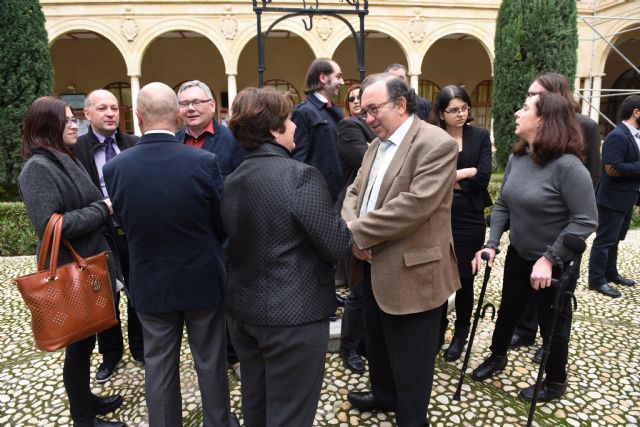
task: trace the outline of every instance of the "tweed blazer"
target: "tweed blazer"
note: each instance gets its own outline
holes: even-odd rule
[[[386,313],[397,315],[423,312],[441,306],[460,286],[451,230],[451,216],[452,190],[455,180],[458,145],[444,130],[414,118],[412,125],[397,150],[383,178],[374,210],[359,218],[359,214],[370,171],[379,145],[379,139],[374,139],[365,155],[362,166],[353,184],[349,187],[342,209],[342,216],[347,222],[352,221],[351,228],[354,241],[360,248],[370,248],[372,253],[371,270],[372,289],[378,305]],[[351,285],[358,283],[362,276],[362,262],[353,257],[349,280]]]

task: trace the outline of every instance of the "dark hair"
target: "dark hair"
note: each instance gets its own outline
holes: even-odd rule
[[[350,112],[349,99],[349,94],[353,91],[361,88],[361,84],[357,83],[350,86],[346,92],[346,94],[344,100],[345,116],[351,116]]]
[[[380,73],[367,76],[363,82],[360,91],[360,98],[367,87],[377,82],[382,80],[386,82],[386,87],[390,101],[396,105],[402,96],[406,101],[406,109],[409,114],[413,114],[417,112],[417,96],[414,90],[407,85],[403,79],[387,73]]]
[[[398,63],[392,63],[394,64],[390,64],[385,70],[385,73],[387,73],[391,70],[396,69],[402,69],[406,73],[408,72],[407,67],[402,64]]]
[[[583,139],[581,129],[571,105],[565,97],[552,92],[541,92],[535,104],[536,115],[542,119],[538,132],[533,142],[533,148],[532,157],[535,162],[542,165],[564,154],[572,154],[583,161]],[[521,140],[513,146],[513,154],[522,155],[526,154],[528,145],[526,141]]]
[[[306,94],[310,94],[320,90],[324,87],[320,79],[321,74],[330,75],[334,72],[333,60],[326,58],[318,58],[312,62],[306,74],[304,92]]]
[[[450,101],[453,99],[459,99],[465,102],[470,107],[472,107],[470,97],[464,88],[456,85],[446,85],[440,92],[428,118],[428,122],[439,127],[446,130],[446,124],[445,120],[441,119],[440,116],[448,106]],[[474,118],[470,110],[467,117],[466,123],[470,123]]]
[[[620,116],[621,120],[626,120],[630,119],[632,115],[634,110],[640,109],[640,95],[630,95],[623,100],[620,111]]]
[[[538,75],[534,81],[537,81],[547,91],[561,95],[569,102],[574,112],[579,112],[579,104],[575,99],[570,89],[569,83],[564,75],[554,72],[547,72]]]
[[[232,105],[233,114],[228,123],[228,127],[243,148],[249,150],[257,147],[265,143],[273,142],[274,138],[270,131],[284,132],[286,119],[290,116],[292,109],[292,102],[288,97],[275,89],[270,87],[260,88],[250,87],[244,89],[237,94]]]
[[[23,126],[23,130],[22,147],[21,152],[24,159],[28,159],[33,155],[32,146],[42,146],[51,148],[69,155],[73,157],[71,149],[67,147],[63,140],[63,135],[66,125],[66,110],[67,104],[63,101],[55,97],[48,96],[36,99],[30,106],[26,113]]]

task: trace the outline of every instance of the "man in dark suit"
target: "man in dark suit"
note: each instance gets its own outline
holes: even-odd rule
[[[227,127],[219,125],[214,116],[216,106],[211,90],[208,85],[198,80],[191,80],[183,83],[178,90],[179,114],[185,128],[176,131],[176,137],[181,143],[205,150],[217,155],[223,180],[238,167],[244,158],[245,152]],[[241,370],[239,361],[227,332],[227,362],[237,379],[241,381]]]
[[[307,73],[304,91],[307,96],[301,103],[296,106],[292,114],[292,121],[296,124],[295,139],[295,148],[292,153],[293,158],[315,167],[321,172],[328,185],[332,198],[335,203],[341,188],[341,167],[337,144],[337,125],[343,118],[342,111],[330,101],[338,95],[341,85],[344,84],[340,67],[337,63],[329,59],[320,58],[313,61]]]
[[[377,136],[365,154],[360,171],[347,192],[341,212],[352,232],[354,244],[352,250],[354,257],[350,270],[349,284],[363,283],[366,331],[365,337],[371,384],[371,392],[349,392],[348,401],[360,411],[382,410],[395,411],[397,426],[428,426],[427,416],[439,338],[442,305],[460,286],[451,230],[451,209],[458,145],[444,130],[419,120],[415,115],[417,108],[415,94],[401,79],[385,73],[367,77],[361,87],[362,112],[367,116],[366,121]]]
[[[629,286],[635,285],[635,281],[623,277],[618,273],[617,264],[618,243],[625,238],[630,222],[633,209],[638,199],[638,190],[640,186],[640,95],[630,95],[623,101],[620,116],[623,120],[605,139],[602,150],[602,170],[600,180],[596,189],[596,199],[598,210],[598,227],[591,251],[589,263],[589,288],[616,299],[621,296],[620,292],[609,285],[610,282],[620,285]]]
[[[421,120],[427,121],[432,109],[432,103],[428,100],[418,95],[417,98],[417,104],[418,108],[416,114]],[[389,65],[385,71],[385,72],[393,75],[400,78],[410,87],[410,82],[407,75],[407,68],[403,65],[398,63],[394,63]]]
[[[100,89],[89,93],[85,99],[84,114],[90,125],[87,133],[79,137],[77,143],[73,148],[75,155],[88,172],[94,185],[100,189],[105,197],[109,197],[104,182],[102,167],[121,152],[135,145],[139,137],[119,132],[119,108],[117,99],[110,91]],[[124,352],[119,306],[120,294],[118,291],[115,300],[117,324],[98,334],[97,339],[100,353],[104,356],[96,374],[96,382],[101,383],[106,382],[113,376]],[[113,253],[118,259],[125,286],[128,290],[129,256],[126,236],[124,231],[116,221],[110,221],[106,228],[106,238]],[[143,339],[141,325],[128,297],[127,309],[129,349],[134,360],[144,363]]]
[[[222,179],[216,156],[204,150],[197,150],[179,143],[175,136],[178,113],[178,100],[172,89],[162,83],[151,83],[142,88],[138,97],[136,114],[144,134],[138,144],[122,153],[104,167],[105,182],[117,215],[128,237],[130,256],[130,286],[132,302],[140,317],[145,341],[145,386],[150,426],[182,426],[182,419],[179,371],[179,357],[184,325],[189,330],[188,338],[198,376],[202,400],[204,426],[227,426],[229,421],[229,396],[225,356],[225,326],[223,306],[225,275],[221,243],[225,239],[220,216]]]
[[[235,170],[244,158],[245,152],[233,136],[227,127],[220,125],[214,118],[216,105],[210,88],[204,83],[198,80],[192,80],[184,83],[179,87],[178,96],[180,106],[179,114],[185,127],[176,131],[176,137],[181,143],[203,149],[217,155],[220,168],[223,178]]]

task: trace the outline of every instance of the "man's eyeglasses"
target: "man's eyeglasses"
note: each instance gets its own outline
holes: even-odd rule
[[[75,118],[67,118],[65,124],[68,127],[70,127],[74,125],[77,126],[79,125],[79,121],[78,119],[74,117]]]
[[[348,102],[351,103],[353,102],[358,98],[354,96],[349,96],[348,98]]]
[[[188,100],[180,101],[178,105],[182,108],[187,108],[191,105],[193,105],[193,107],[197,108],[203,104],[212,101],[212,99],[206,99],[202,100],[198,99],[194,99],[192,100]]]
[[[378,104],[375,104],[368,107],[363,107],[361,110],[360,116],[362,119],[366,119],[367,115],[372,115],[370,116],[376,117],[379,111],[380,107],[381,107],[392,102],[391,100]]]
[[[464,113],[469,112],[471,111],[471,107],[464,105],[466,106],[460,107],[455,107],[447,109],[444,110],[445,113],[454,114]]]

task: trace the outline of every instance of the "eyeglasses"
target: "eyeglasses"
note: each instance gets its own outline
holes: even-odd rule
[[[208,99],[202,100],[198,99],[194,99],[192,100],[188,100],[180,101],[178,105],[182,108],[187,108],[191,105],[196,108],[205,103],[212,101],[212,99]]]
[[[358,98],[354,96],[349,96],[348,98],[348,102],[351,103],[353,102]]]
[[[77,118],[73,117],[74,118],[67,118],[65,124],[68,128],[69,127],[73,125],[77,126],[79,125],[79,121]]]
[[[366,119],[367,115],[372,115],[370,116],[376,117],[381,107],[392,102],[391,100],[378,104],[375,104],[371,106],[367,107],[363,107],[361,110],[360,116],[362,119]]]
[[[469,112],[471,111],[471,107],[464,105],[466,106],[460,107],[455,107],[447,109],[444,110],[445,113],[454,114],[464,113]]]

